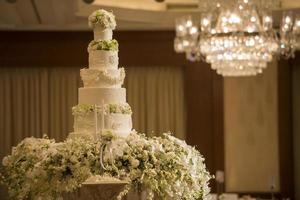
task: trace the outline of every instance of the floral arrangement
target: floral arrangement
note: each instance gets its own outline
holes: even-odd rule
[[[127,103],[121,103],[115,104],[117,103],[113,103],[109,104],[105,104],[104,106],[104,110],[105,114],[132,114],[132,111],[130,105]],[[72,114],[76,116],[81,115],[86,115],[94,112],[95,106],[90,104],[78,104],[72,108]],[[96,105],[96,110],[99,114],[101,112],[102,106],[100,105]]]
[[[110,75],[108,71],[107,70],[91,69],[82,69],[80,70],[80,74],[85,85],[86,86],[94,86],[100,80],[107,83],[107,84],[114,85],[119,85],[123,84],[125,76],[125,72],[124,68],[119,68],[119,73],[116,75]]]
[[[117,40],[113,39],[109,40],[95,40],[91,41],[88,47],[88,51],[93,50],[97,50],[114,51],[118,51],[118,44]]]
[[[2,163],[3,165],[0,172],[0,181],[8,186],[9,194],[12,199],[56,199],[62,196],[62,194],[73,191],[80,187],[83,182],[93,175],[96,176],[112,177],[127,181],[128,184],[126,188],[118,197],[119,200],[131,189],[141,190],[145,189],[148,193],[147,198],[152,199],[156,195],[162,199],[187,200],[206,199],[210,190],[208,183],[211,177],[207,171],[204,163],[204,159],[199,152],[181,140],[174,137],[169,134],[165,134],[161,137],[153,137],[149,138],[144,135],[133,132],[126,138],[119,138],[109,131],[102,134],[100,139],[96,141],[92,139],[68,139],[64,142],[58,143],[45,137],[41,139],[32,138],[28,138],[22,141],[17,147],[13,148],[12,154],[4,158]]]
[[[91,14],[88,19],[89,25],[92,28],[96,28],[94,27],[100,26],[100,27],[105,29],[106,28],[115,29],[116,25],[115,17],[112,12],[109,12],[105,10],[101,9],[99,9]]]

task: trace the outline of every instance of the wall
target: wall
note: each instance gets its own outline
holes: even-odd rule
[[[300,199],[300,61],[299,57],[297,61],[297,62],[294,63],[292,71],[293,73],[293,131],[294,151],[294,164],[295,184],[295,199]]]
[[[277,97],[277,63],[272,63],[262,74],[254,77],[228,78],[224,78],[224,127],[225,149],[225,157],[226,191],[235,192],[269,192],[273,177],[278,191],[280,186],[279,181],[280,177],[279,168],[278,126],[277,125],[278,120]]]

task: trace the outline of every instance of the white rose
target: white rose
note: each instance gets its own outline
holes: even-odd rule
[[[9,164],[9,162],[8,157],[4,157],[2,161],[2,165],[4,166],[8,166]]]
[[[130,161],[130,165],[131,164],[133,168],[137,168],[138,167],[140,163],[139,160],[135,159],[131,159]]]

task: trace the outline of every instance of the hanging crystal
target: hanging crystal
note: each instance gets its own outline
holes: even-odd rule
[[[202,7],[206,9],[201,15],[198,26],[195,24],[190,16],[176,20],[176,38],[174,41],[174,47],[177,52],[185,52],[187,59],[191,61],[197,61],[201,59],[211,64],[212,69],[225,76],[242,76],[255,75],[261,73],[267,67],[267,63],[272,61],[274,55],[280,54],[287,58],[292,57],[295,51],[295,48],[300,47],[300,19],[298,15],[294,20],[291,12],[284,13],[279,34],[273,27],[273,19],[271,9],[273,5],[279,5],[278,0],[223,0],[219,1],[215,0],[205,2],[207,3]]]

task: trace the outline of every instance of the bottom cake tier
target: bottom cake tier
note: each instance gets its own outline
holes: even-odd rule
[[[87,104],[80,104],[72,108],[72,113],[74,117],[74,133],[71,134],[74,136],[94,136],[104,130],[111,130],[117,135],[126,137],[130,133],[132,129],[132,116],[131,118],[132,112],[130,106],[126,103],[118,103],[116,104],[104,104],[103,106]]]
[[[103,120],[101,114],[98,114],[97,119],[96,118],[93,112],[83,116],[75,116],[74,119],[74,131],[76,132],[85,133],[89,133],[94,134],[96,131],[96,126],[97,128],[97,132],[104,129],[109,129],[109,130],[125,132],[130,132],[132,129],[132,120],[131,115],[127,114],[105,114]]]

